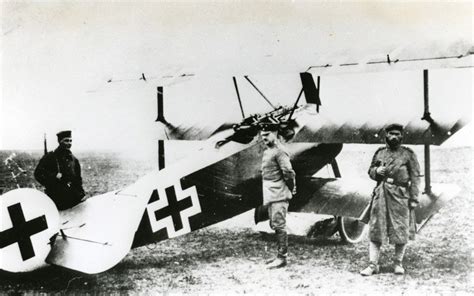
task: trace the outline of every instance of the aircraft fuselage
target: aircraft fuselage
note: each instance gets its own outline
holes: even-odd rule
[[[243,150],[180,179],[181,188],[170,187],[165,189],[168,205],[161,207],[153,207],[154,202],[160,198],[158,192],[152,191],[147,209],[144,213],[134,240],[133,247],[138,247],[153,242],[164,240],[176,236],[189,222],[190,232],[230,218],[256,207],[262,204],[261,158],[265,147],[261,141],[257,141]],[[286,145],[297,177],[297,184],[308,183],[312,175],[333,160],[342,149],[342,144],[310,144],[304,143],[290,144]],[[305,195],[303,191],[292,200],[292,205],[305,204]],[[200,210],[191,216],[180,214],[194,207],[198,201]],[[159,220],[172,218],[174,228],[156,226],[163,225]],[[188,196],[182,196],[186,190]]]

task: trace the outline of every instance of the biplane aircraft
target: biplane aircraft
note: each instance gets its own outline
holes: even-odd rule
[[[451,184],[430,184],[430,145],[440,145],[470,121],[470,98],[457,101],[449,106],[451,112],[444,112],[450,101],[430,100],[428,69],[471,66],[472,47],[458,49],[448,57],[412,60],[409,64],[407,59],[390,57],[380,60],[367,62],[361,71],[365,72],[368,67],[374,67],[375,71],[416,70],[423,76],[424,96],[404,98],[397,102],[380,101],[377,109],[367,108],[365,112],[350,112],[363,101],[346,100],[332,101],[320,97],[321,77],[336,67],[343,68],[350,65],[331,65],[311,66],[299,74],[301,83],[298,97],[293,105],[277,107],[268,112],[244,117],[241,122],[231,124],[227,123],[205,130],[198,130],[174,124],[164,113],[163,88],[158,86],[158,123],[165,129],[169,139],[190,140],[202,140],[201,147],[182,160],[165,165],[164,139],[158,139],[160,167],[127,187],[90,198],[71,209],[58,212],[53,203],[43,192],[34,189],[22,188],[9,191],[0,196],[1,208],[0,241],[0,269],[11,272],[27,272],[50,264],[90,274],[106,271],[120,262],[131,249],[186,234],[259,207],[262,203],[260,163],[264,147],[258,135],[261,122],[280,123],[282,138],[288,149],[297,178],[298,194],[291,200],[290,211],[331,215],[337,217],[341,236],[350,242],[358,242],[365,226],[359,220],[368,208],[374,184],[363,175],[359,180],[345,180],[339,171],[336,160],[345,143],[383,144],[383,127],[395,121],[405,126],[404,144],[425,145],[425,189],[416,212],[417,222],[421,225],[458,193],[458,186]],[[334,171],[334,178],[314,178],[315,173],[330,164]],[[234,77],[234,84],[239,97],[237,81]]]

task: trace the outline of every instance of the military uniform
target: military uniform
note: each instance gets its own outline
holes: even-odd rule
[[[417,201],[419,190],[419,176],[420,168],[415,153],[409,148],[401,146],[394,150],[387,147],[383,147],[377,150],[373,158],[368,172],[371,178],[378,182],[375,189],[369,225],[370,227],[369,235],[371,241],[381,243],[387,239],[391,244],[406,244],[409,238],[414,239],[414,221],[409,222],[411,217],[409,206],[409,200]],[[381,176],[377,174],[377,168],[384,165],[387,169],[385,176]]]
[[[286,227],[286,217],[289,201],[292,197],[292,191],[295,184],[295,173],[291,165],[289,154],[282,148],[280,144],[276,144],[275,146],[269,147],[264,151],[262,161],[262,181],[264,205],[268,206],[268,213],[270,220],[270,226],[276,232],[278,243],[278,258],[286,258],[288,245]]]
[[[403,137],[403,126],[394,122],[385,128],[385,140],[387,145],[378,149],[374,155],[368,173],[371,178],[378,182],[374,191],[371,206],[369,226],[369,266],[359,273],[364,276],[369,276],[379,272],[379,261],[381,245],[386,240],[395,245],[394,264],[394,273],[400,275],[406,273],[402,263],[408,240],[414,238],[415,228],[415,220],[412,216],[412,208],[418,204],[419,184],[419,165],[415,153],[410,149],[401,145]]]
[[[35,170],[34,175],[37,181],[45,187],[45,192],[54,202],[59,210],[64,210],[72,207],[78,204],[85,195],[82,185],[81,168],[78,160],[69,150],[59,147],[54,151],[48,153],[42,157]],[[60,179],[55,178],[58,173],[62,175]]]

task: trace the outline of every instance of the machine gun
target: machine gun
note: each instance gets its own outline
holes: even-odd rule
[[[292,127],[294,126],[294,120],[288,120],[289,116],[293,109],[290,107],[281,106],[271,111],[263,114],[255,114],[245,118],[240,123],[233,126],[234,134],[221,141],[216,144],[216,149],[228,142],[233,141],[244,144],[251,142],[261,129],[264,124],[278,124],[280,133],[286,140],[290,139],[294,134]]]

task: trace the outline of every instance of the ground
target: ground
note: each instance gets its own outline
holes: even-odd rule
[[[271,258],[275,249],[273,238],[242,226],[242,221],[227,223],[225,227],[211,227],[180,237],[132,250],[117,266],[105,272],[94,275],[87,275],[51,266],[28,274],[10,274],[0,271],[0,293],[67,293],[197,294],[316,294],[450,294],[472,294],[474,290],[472,283],[473,210],[472,171],[472,148],[434,148],[432,152],[432,182],[455,183],[461,187],[461,194],[438,213],[409,246],[405,260],[407,272],[405,276],[395,276],[391,271],[390,259],[394,249],[387,247],[383,249],[381,274],[366,279],[357,273],[367,262],[367,240],[355,245],[341,243],[337,235],[327,238],[290,237],[289,242],[290,251],[289,264],[286,268],[278,270],[265,270],[265,260]],[[114,153],[78,153],[82,165],[86,191],[93,195],[129,184],[156,164],[127,158]],[[40,186],[32,180],[32,171],[42,153],[16,151],[15,161],[28,172],[14,180],[3,162],[13,151],[0,151],[0,189],[5,192],[14,188],[18,182],[22,187]],[[365,174],[370,159],[376,147],[356,148],[343,151],[339,159],[344,178],[355,174]],[[422,165],[422,147],[415,147]]]

